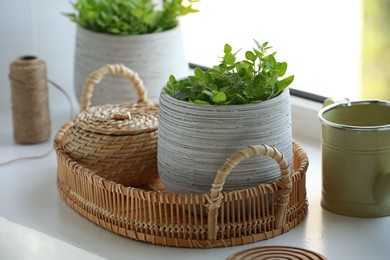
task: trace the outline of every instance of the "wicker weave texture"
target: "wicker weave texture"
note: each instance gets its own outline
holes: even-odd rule
[[[327,260],[324,256],[314,251],[303,248],[294,247],[286,246],[262,246],[254,248],[245,249],[234,254],[228,257],[227,260],[268,260],[272,259],[285,260]]]
[[[137,74],[122,65],[108,65],[94,72],[86,82],[81,100],[81,112],[73,119],[62,143],[63,148],[71,158],[83,165],[95,171],[97,175],[112,181],[128,186],[137,187],[148,183],[158,176],[157,169],[157,128],[158,106],[148,102],[147,94],[142,81]],[[118,104],[89,107],[94,87],[108,74],[123,76],[132,82],[138,95],[138,102],[134,104]]]
[[[65,124],[57,134],[54,144],[58,160],[58,186],[60,194],[66,203],[89,220],[113,232],[132,239],[167,246],[203,248],[225,247],[245,244],[271,238],[286,232],[301,222],[307,211],[307,204],[305,182],[305,178],[308,162],[306,154],[298,144],[294,141],[294,165],[293,174],[287,179],[282,178],[270,184],[264,184],[243,190],[223,192],[221,185],[216,182],[210,194],[173,194],[166,191],[158,179],[141,188],[133,188],[124,186],[96,175],[95,172],[72,159],[61,147],[65,133],[69,130],[70,124]]]

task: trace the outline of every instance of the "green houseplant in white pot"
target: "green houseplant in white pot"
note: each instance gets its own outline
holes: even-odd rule
[[[64,14],[77,24],[74,69],[74,82],[76,95],[79,99],[85,81],[92,72],[106,64],[121,63],[138,73],[143,80],[151,100],[157,102],[161,88],[165,83],[168,76],[172,74],[184,77],[188,74],[188,65],[185,56],[181,30],[178,18],[196,11],[191,5],[198,0],[172,0],[168,1],[160,0],[76,0],[72,5],[76,12]],[[113,77],[107,77],[99,86],[92,98],[92,105],[111,103],[123,103],[137,97],[130,89],[125,79]]]
[[[196,67],[194,75],[180,81],[171,75],[160,96],[159,127],[158,158],[158,169],[161,180],[169,191],[180,193],[208,193],[217,171],[226,159],[234,152],[245,148],[249,145],[267,144],[275,147],[283,153],[291,167],[293,162],[290,97],[288,86],[292,83],[294,76],[290,76],[280,79],[285,75],[288,63],[275,61],[275,53],[267,53],[271,47],[266,43],[261,44],[255,41],[256,46],[253,50],[245,52],[245,59],[237,61],[237,52],[233,53],[231,46],[226,44],[224,48],[224,56],[221,63],[205,72]],[[274,181],[279,178],[279,167],[269,158],[251,158],[244,161],[234,169],[228,177],[224,186],[224,190],[236,190]]]

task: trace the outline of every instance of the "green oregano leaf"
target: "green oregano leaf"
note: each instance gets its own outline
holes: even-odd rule
[[[205,94],[211,98],[214,98],[214,95],[212,91],[206,90],[204,90],[200,91],[204,94]]]
[[[154,12],[153,12],[146,14],[143,18],[143,19],[145,23],[146,24],[153,27],[157,25],[162,14],[160,13]]]
[[[170,74],[168,83],[172,83],[176,82],[176,78],[172,75],[171,76]]]
[[[197,99],[195,100],[194,101],[195,104],[209,105],[210,103],[206,101]]]
[[[247,59],[253,62],[256,60],[256,56],[253,52],[249,51],[248,50],[245,54],[246,59]]]
[[[212,99],[215,103],[222,103],[226,101],[226,94],[224,92],[220,92],[216,94]]]
[[[235,55],[231,53],[227,53],[224,55],[223,62],[224,60],[225,64],[230,65],[234,64],[234,63],[236,59]]]
[[[232,52],[232,48],[229,44],[225,44],[224,47],[224,53],[231,53]]]
[[[289,76],[279,81],[280,89],[283,90],[287,87],[293,82],[294,78],[294,76],[292,75],[290,76]]]
[[[194,74],[196,78],[201,79],[203,78],[204,73],[201,69],[197,67],[197,68],[194,69]]]
[[[285,62],[280,62],[276,64],[275,69],[278,76],[280,77],[284,76],[287,70],[287,63]]]
[[[203,79],[205,83],[213,82],[212,81],[212,76],[209,72],[205,72],[203,75]]]

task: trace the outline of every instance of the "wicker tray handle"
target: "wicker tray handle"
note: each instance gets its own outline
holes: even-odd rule
[[[142,79],[138,75],[137,73],[126,67],[122,64],[109,64],[91,73],[84,86],[84,87],[80,102],[80,107],[81,111],[89,108],[91,104],[91,99],[93,90],[95,85],[99,83],[105,76],[110,74],[115,75],[121,75],[130,80],[134,86],[134,87],[138,94],[138,103],[143,102],[148,102],[146,88],[144,87]]]
[[[292,186],[292,181],[290,175],[290,170],[289,165],[283,154],[273,147],[266,145],[258,145],[254,146],[250,146],[244,150],[237,151],[227,159],[223,165],[218,171],[216,177],[212,186],[210,195],[208,197],[208,240],[217,240],[217,230],[218,210],[222,201],[222,190],[227,176],[236,165],[246,158],[256,155],[264,155],[269,156],[277,162],[281,171],[281,178],[277,181],[277,185],[281,188],[278,191],[280,199],[278,205],[275,222],[276,224],[276,229],[281,227],[286,223],[287,206]]]

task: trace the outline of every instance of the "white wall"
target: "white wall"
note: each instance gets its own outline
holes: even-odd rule
[[[0,112],[11,113],[10,90],[10,82],[8,78],[9,70],[9,65],[16,59],[25,55],[34,55],[40,58],[46,62],[48,78],[65,88],[74,100],[73,81],[73,67],[75,40],[75,24],[60,13],[65,12],[72,12],[72,6],[68,0],[0,0]],[[50,98],[50,105],[54,107],[57,102],[63,102],[67,103],[66,99],[56,90],[49,86]]]

